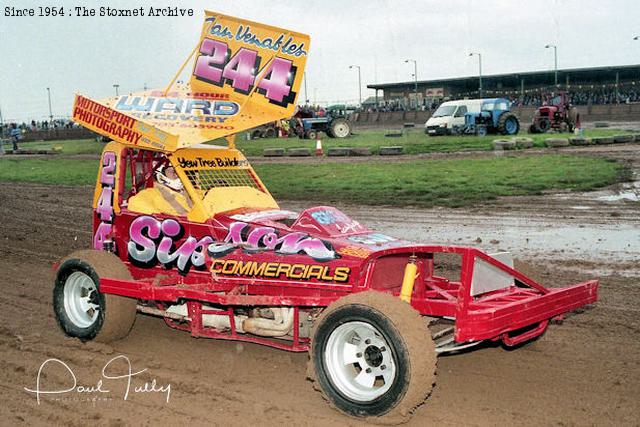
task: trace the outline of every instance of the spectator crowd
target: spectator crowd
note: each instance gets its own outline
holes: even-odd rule
[[[586,90],[575,92],[567,92],[572,105],[597,105],[620,104],[640,102],[640,91],[632,90],[620,90],[616,92],[615,89],[607,89],[603,90]],[[525,96],[512,99],[516,105],[523,106],[541,106],[545,99],[543,94],[525,94]]]

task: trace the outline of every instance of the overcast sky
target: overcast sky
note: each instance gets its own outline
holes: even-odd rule
[[[308,98],[313,102],[358,102],[358,71],[347,68],[352,64],[361,65],[363,98],[373,95],[366,84],[412,81],[413,65],[404,63],[405,59],[418,60],[418,80],[477,75],[477,57],[467,57],[470,51],[482,52],[483,74],[553,69],[553,50],[543,48],[549,43],[558,45],[559,68],[640,64],[640,41],[632,41],[633,36],[640,35],[640,1],[544,0],[528,1],[484,0],[411,1],[373,0],[271,0],[213,0],[209,1],[173,0],[107,0],[99,2],[3,0],[0,18],[0,107],[5,120],[42,119],[48,115],[46,86],[51,88],[53,115],[70,116],[74,91],[98,98],[114,95],[113,83],[120,84],[120,93],[165,85],[196,44],[202,24],[204,8],[310,34],[311,46],[307,68]],[[63,5],[66,11],[79,4],[120,8],[147,7],[179,6],[194,9],[195,16],[183,18],[139,17],[36,17],[4,17],[5,7],[36,7],[51,4]]]

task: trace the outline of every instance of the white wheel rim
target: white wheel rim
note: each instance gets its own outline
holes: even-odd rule
[[[364,402],[370,402],[385,394],[391,387],[396,376],[396,365],[390,347],[381,333],[369,323],[355,321],[343,324],[332,332],[327,341],[324,357],[326,369],[333,384],[342,394],[353,401]]]
[[[79,328],[88,328],[95,322],[99,314],[99,306],[97,303],[97,289],[93,279],[83,272],[77,271],[67,277],[64,287],[64,303],[65,311],[70,321]]]
[[[349,130],[347,125],[340,123],[342,124],[337,124],[334,129],[334,133],[336,137],[345,137],[349,134],[348,133]]]

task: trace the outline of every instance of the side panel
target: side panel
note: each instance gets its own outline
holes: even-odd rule
[[[102,250],[104,241],[110,239],[113,233],[114,226],[114,222],[120,212],[120,194],[122,170],[121,163],[121,158],[123,146],[117,143],[111,142],[105,148],[101,156],[92,206],[93,208],[93,232],[92,247],[98,250]]]
[[[317,245],[309,246],[302,233],[276,232],[268,227],[258,227],[247,225],[240,230],[236,221],[233,232],[216,220],[202,224],[164,215],[148,215],[131,212],[124,209],[118,217],[115,234],[116,250],[119,257],[128,264],[135,280],[155,280],[159,284],[199,284],[210,290],[223,291],[237,288],[248,294],[318,296],[334,292],[349,292],[358,281],[360,261],[345,259],[336,254],[334,259],[317,259],[313,257],[325,252],[317,252]],[[281,241],[277,248],[270,245],[277,240]]]

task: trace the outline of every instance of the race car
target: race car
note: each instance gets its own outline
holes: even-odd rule
[[[351,416],[387,422],[404,421],[429,394],[434,384],[437,354],[459,351],[487,341],[498,341],[510,347],[541,336],[551,320],[597,300],[597,279],[561,288],[545,287],[515,269],[509,253],[488,254],[476,248],[405,241],[368,228],[332,206],[317,206],[296,213],[281,208],[233,141],[236,133],[292,114],[310,43],[306,35],[207,11],[189,83],[100,101],[78,94],[74,103],[73,120],[113,141],[103,147],[93,201],[93,238],[91,248],[70,254],[57,265],[52,304],[59,324],[67,335],[84,340],[113,341],[127,336],[139,312],[162,317],[169,327],[189,332],[194,336],[250,342],[296,352],[309,352],[309,377],[335,408]]]

